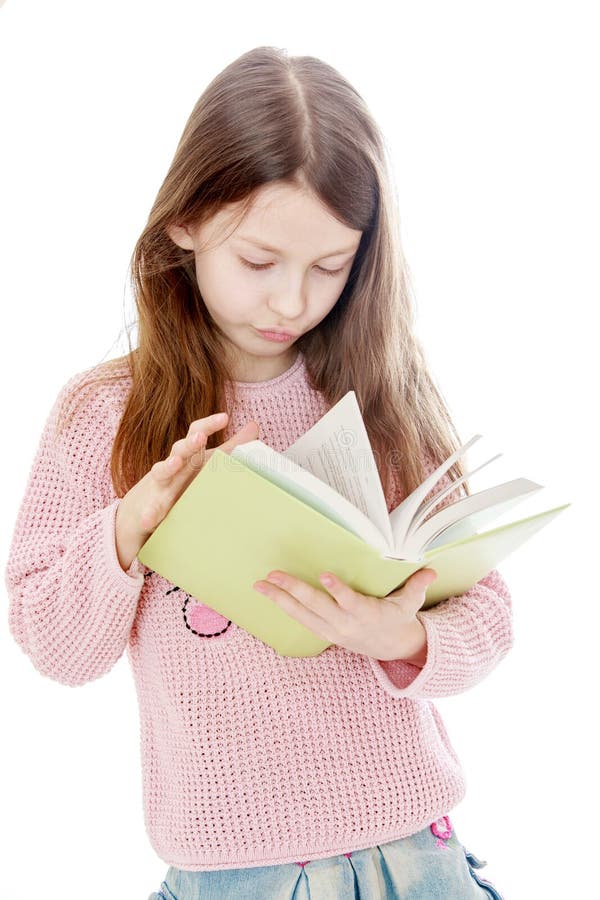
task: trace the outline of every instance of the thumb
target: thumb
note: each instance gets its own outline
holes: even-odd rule
[[[419,570],[411,575],[408,581],[408,585],[419,591],[424,590],[437,579],[437,572],[433,569],[428,567]]]
[[[424,600],[421,595],[426,589],[437,577],[437,572],[430,568],[423,568],[413,573],[405,582],[402,587],[397,589],[386,596],[386,599],[392,600],[402,605],[406,608],[410,609],[413,604],[418,604],[417,608],[420,608]]]
[[[251,420],[245,424],[242,428],[217,448],[222,451],[228,453],[237,445],[258,439],[259,430],[259,426],[255,421]]]

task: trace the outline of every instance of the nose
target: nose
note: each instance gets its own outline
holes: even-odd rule
[[[276,314],[279,320],[287,322],[291,325],[302,313],[306,306],[306,289],[302,278],[300,275],[298,278],[290,277],[287,282],[277,289],[274,297],[269,300],[269,306]]]

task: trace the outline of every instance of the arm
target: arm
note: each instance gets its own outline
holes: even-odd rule
[[[13,636],[41,674],[70,686],[81,685],[107,673],[124,652],[144,580],[143,570],[136,558],[125,572],[118,561],[115,538],[115,516],[120,499],[111,496],[101,479],[102,465],[110,454],[112,437],[107,406],[99,396],[86,402],[58,440],[55,435],[56,417],[71,388],[80,377],[76,375],[61,389],[45,423],[17,517],[5,572],[5,582],[9,596],[9,627]]]
[[[383,688],[394,697],[432,698],[455,695],[469,689],[485,678],[507,654],[514,642],[511,596],[508,587],[498,570],[494,569],[464,594],[446,599],[434,607],[416,612],[415,645],[409,656],[388,661],[369,658],[375,676]],[[462,496],[460,487],[435,507],[436,511]],[[425,477],[434,470],[435,466],[429,458],[425,461]],[[451,479],[446,473],[434,489],[437,494],[439,485],[448,485]]]
[[[510,593],[500,573],[495,569],[463,595],[449,598],[431,609],[417,612],[416,616],[425,628],[427,644],[426,662],[421,668],[405,659],[382,661],[369,658],[375,675],[381,686],[393,696],[427,699],[454,695],[467,690],[483,680],[507,654],[514,641],[512,625],[512,606]]]

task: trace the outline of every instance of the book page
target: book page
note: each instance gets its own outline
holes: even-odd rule
[[[423,501],[415,514],[413,521],[409,529],[411,533],[420,526],[430,513],[432,509],[440,503],[444,498],[452,493],[462,484],[487,465],[503,455],[499,452],[498,454],[480,465],[476,468],[470,471],[465,471],[461,478],[452,481],[444,488],[440,490],[427,502]]]
[[[498,517],[542,488],[542,486],[525,478],[520,478],[494,486],[464,497],[434,514],[411,533],[408,538],[408,544],[412,552],[422,553],[439,545],[439,538],[445,543],[476,533],[477,529]]]
[[[383,554],[391,549],[376,526],[367,516],[326,483],[299,465],[293,460],[276,451],[260,440],[253,440],[238,445],[232,449],[230,456],[261,476],[352,533]]]
[[[522,501],[527,499],[530,494],[542,488],[542,485],[536,485],[530,490],[493,503],[488,507],[470,513],[457,522],[446,527],[433,538],[427,541],[426,551],[428,551],[448,543],[464,539],[477,533],[480,528],[499,517]]]
[[[464,454],[469,447],[483,436],[478,434],[460,447],[445,461],[439,466],[411,493],[397,506],[392,511],[388,516],[392,530],[393,536],[394,556],[399,559],[408,558],[402,555],[406,552],[410,553],[409,544],[409,537],[412,526],[427,496],[433,489],[442,476],[460,456]]]
[[[393,536],[385,497],[375,459],[355,393],[349,390],[320,420],[285,451],[284,455],[331,487],[358,509],[374,524],[384,537],[390,549],[393,545]]]

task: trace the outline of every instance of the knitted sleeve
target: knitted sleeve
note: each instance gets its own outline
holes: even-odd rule
[[[58,439],[56,435],[57,415],[80,375],[73,376],[60,390],[43,428],[17,517],[5,572],[5,582],[9,597],[9,631],[41,674],[69,686],[81,685],[107,673],[124,652],[144,580],[143,569],[135,557],[126,573],[118,561],[115,539],[115,514],[120,501],[106,485],[105,475],[111,448],[111,416],[106,401],[99,396],[85,403]]]
[[[407,697],[425,699],[455,695],[467,690],[483,680],[507,654],[514,642],[511,594],[498,569],[494,569],[462,595],[448,598],[430,609],[418,611],[416,615],[425,628],[427,639],[427,654],[425,666],[421,668],[401,659],[384,661],[368,657],[375,675],[383,689],[395,697]],[[463,496],[460,487],[435,506],[436,511]],[[451,482],[450,476],[445,474],[438,484],[445,486]],[[435,467],[429,460],[426,464],[426,474],[432,472]]]

